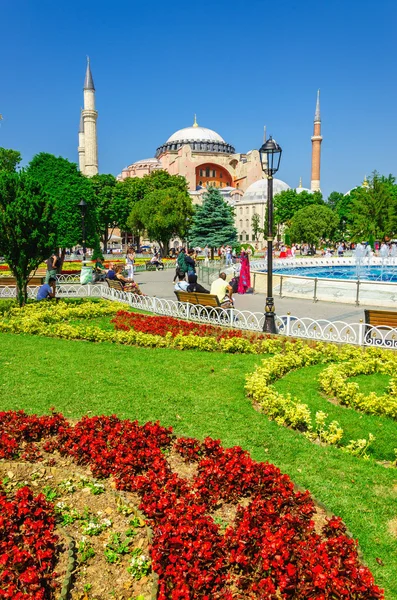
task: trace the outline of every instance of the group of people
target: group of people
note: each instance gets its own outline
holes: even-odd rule
[[[206,293],[217,296],[223,308],[232,307],[234,303],[233,298],[233,292],[237,292],[244,295],[251,287],[250,275],[249,256],[247,252],[242,251],[240,258],[240,272],[239,276],[233,279],[235,287],[226,281],[226,274],[222,271],[219,276],[212,284],[210,290],[205,289],[197,280],[196,267],[196,252],[193,250],[186,251],[183,247],[178,255],[175,275],[173,281],[175,291]],[[230,256],[232,251],[231,247],[229,245],[230,252]]]

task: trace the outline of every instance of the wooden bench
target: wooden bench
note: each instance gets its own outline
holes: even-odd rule
[[[4,277],[0,277],[0,288],[3,287],[16,287],[16,279],[12,276],[6,276]],[[28,286],[40,286],[43,284],[45,277],[37,276],[33,276],[29,279],[28,284]]]
[[[379,329],[386,328],[397,328],[397,311],[380,310],[364,309],[365,319],[365,339],[372,337],[371,334],[371,328],[375,327]],[[397,345],[389,339],[390,344],[385,344],[392,346]],[[381,343],[381,340],[378,341]],[[376,340],[375,343],[376,346]]]
[[[159,267],[149,261],[146,261],[145,264],[146,270],[149,271],[160,269],[160,270],[164,270],[164,265],[162,262]]]
[[[220,308],[221,306],[218,296],[209,294],[194,292],[175,291],[178,301],[195,305],[210,306],[208,307]]]
[[[105,281],[106,281],[109,287],[109,288],[114,289],[118,291],[124,291],[124,289],[122,283],[116,279],[107,279],[107,277]]]

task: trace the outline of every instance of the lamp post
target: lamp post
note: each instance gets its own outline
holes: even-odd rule
[[[85,218],[87,203],[83,200],[85,199],[81,199],[79,206],[81,214],[82,224],[82,233],[83,255],[83,262],[85,265],[86,259],[86,241]]]
[[[268,179],[267,200],[267,293],[265,311],[265,317],[263,331],[269,333],[276,334],[277,330],[275,320],[275,311],[273,293],[273,212],[273,175],[278,171],[281,159],[282,149],[271,136],[262,146],[259,150],[262,168]]]

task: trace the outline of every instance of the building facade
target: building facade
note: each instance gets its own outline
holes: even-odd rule
[[[132,177],[143,177],[157,170],[165,170],[172,175],[179,175],[185,177],[194,204],[201,204],[207,187],[214,186],[219,189],[222,195],[235,209],[235,220],[239,241],[263,244],[262,233],[256,240],[253,224],[253,216],[257,214],[262,228],[265,219],[267,198],[267,180],[264,175],[258,150],[251,150],[246,153],[240,153],[216,131],[198,125],[196,115],[192,126],[179,129],[157,148],[154,157],[137,161],[124,168],[118,177],[119,181]],[[90,66],[90,62],[88,58],[84,86],[84,106],[81,111],[78,138],[79,165],[81,172],[90,177],[98,173],[97,113],[95,103],[95,88]],[[312,143],[311,189],[306,191],[320,190],[321,136],[320,99],[318,90],[317,96]],[[290,189],[287,183],[274,179],[274,195],[284,190]],[[297,192],[305,190],[300,182]]]

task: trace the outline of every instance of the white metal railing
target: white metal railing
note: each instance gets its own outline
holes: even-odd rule
[[[121,302],[135,308],[151,313],[220,326],[225,326],[259,333],[263,333],[264,314],[260,312],[241,311],[235,308],[227,309],[208,307],[181,302],[174,300],[133,294],[115,290],[101,284],[74,285],[62,284],[57,286],[57,295],[61,297],[101,297],[108,300]],[[343,321],[331,321],[324,319],[315,320],[309,317],[297,317],[289,314],[276,316],[276,324],[280,335],[291,337],[338,343],[346,343],[363,346],[372,346],[388,348],[397,348],[397,328],[387,327],[376,327],[365,324],[362,320],[356,323],[347,323]],[[0,298],[15,298],[15,287],[0,288]],[[28,287],[28,296],[34,298],[37,293],[37,287]]]

